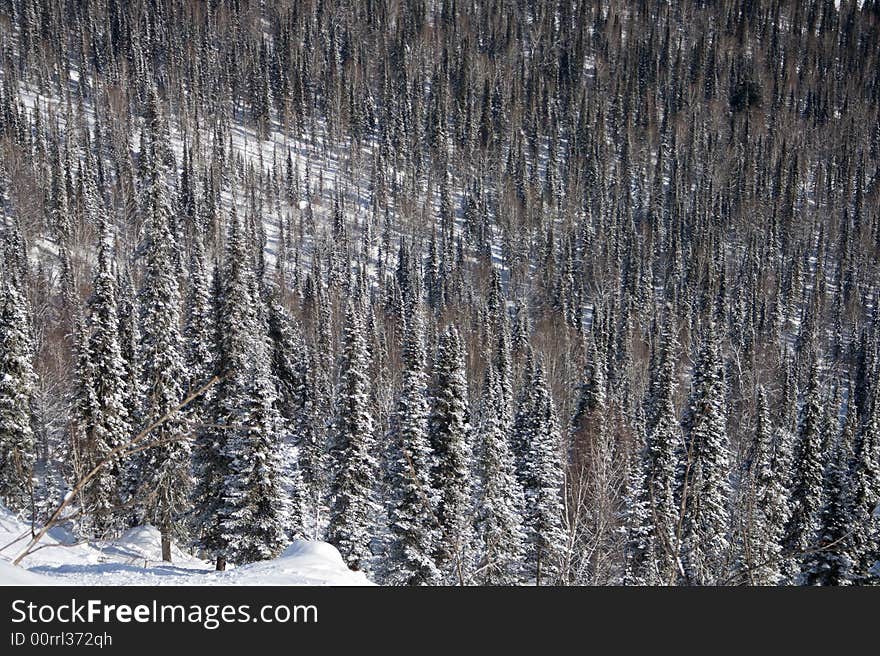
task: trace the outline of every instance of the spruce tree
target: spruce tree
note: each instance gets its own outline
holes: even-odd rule
[[[245,563],[270,559],[278,555],[288,541],[285,528],[289,530],[289,512],[283,493],[279,457],[281,442],[282,421],[276,409],[276,392],[262,345],[257,345],[251,353],[254,363],[247,369],[243,397],[235,400],[237,415],[231,425],[235,428],[227,433],[224,455],[229,463],[229,473],[224,483],[224,496],[221,517],[227,558],[236,563]]]
[[[148,235],[145,269],[139,297],[141,311],[140,350],[144,396],[143,418],[147,425],[165,418],[148,436],[147,443],[157,443],[134,459],[139,482],[135,503],[142,506],[146,519],[158,527],[161,535],[163,560],[170,561],[172,536],[179,527],[179,517],[188,508],[191,485],[189,430],[184,417],[174,410],[185,397],[188,377],[180,335],[180,295],[175,259],[175,242],[169,228],[170,205],[161,167],[151,171],[148,203],[146,208]]]
[[[757,414],[751,468],[752,473],[747,494],[746,526],[744,539],[745,561],[745,578],[752,585],[776,585],[784,582],[784,564],[783,547],[784,533],[789,514],[788,493],[785,473],[789,465],[789,455],[784,431],[774,429],[770,422],[769,409],[765,391],[762,386],[758,391]]]
[[[522,489],[516,476],[513,454],[500,418],[502,410],[501,392],[497,374],[490,362],[487,366],[481,404],[479,435],[479,465],[480,479],[476,525],[481,547],[481,557],[477,564],[475,576],[477,582],[483,585],[511,585],[520,581],[524,551],[525,535],[522,526],[522,515],[524,508],[524,499]]]
[[[210,332],[210,349],[215,355],[211,360],[212,373],[220,377],[219,382],[207,391],[206,395],[197,401],[194,410],[198,412],[195,443],[193,453],[193,468],[195,476],[195,484],[193,492],[193,522],[198,528],[197,543],[203,551],[215,559],[217,568],[223,570],[226,563],[225,542],[221,528],[220,510],[223,499],[223,485],[229,473],[229,463],[224,450],[225,431],[219,398],[226,383],[225,377],[229,369],[223,354],[222,322],[224,297],[222,271],[220,265],[214,269],[210,308],[211,324],[213,328]]]
[[[457,329],[450,325],[440,337],[432,372],[431,407],[428,430],[429,441],[435,456],[432,481],[439,495],[437,514],[440,530],[436,558],[446,583],[463,585],[469,581],[475,559],[472,522],[473,514],[472,447],[463,343]]]
[[[99,406],[94,383],[94,368],[89,350],[89,335],[85,319],[81,316],[76,316],[73,339],[75,383],[72,387],[70,402],[71,408],[70,433],[73,476],[78,478],[87,473],[87,468],[92,456],[91,448],[95,430],[95,424],[99,414]],[[80,492],[78,500],[81,506],[85,511],[87,496],[87,488]],[[90,518],[84,514],[79,527],[87,530]],[[108,476],[108,470],[102,469],[97,472],[96,477]]]
[[[368,354],[360,310],[352,300],[347,307],[342,339],[337,395],[333,431],[334,441],[332,449],[333,475],[330,492],[331,507],[327,533],[329,542],[337,547],[345,560],[353,570],[370,570],[372,553],[370,547],[377,505],[374,499],[374,483],[378,464],[375,456],[374,421],[370,400],[368,373]]]
[[[78,448],[82,457],[80,473],[85,473],[101,463],[99,474],[90,480],[84,489],[83,510],[87,517],[86,530],[96,537],[105,537],[120,529],[122,498],[121,490],[126,466],[130,464],[111,452],[131,440],[132,430],[126,405],[125,364],[121,354],[117,305],[117,283],[109,229],[103,221],[99,226],[98,261],[96,266],[92,296],[89,300],[89,334],[84,353],[89,360],[88,368],[91,374],[88,381],[78,381],[78,384],[93,386],[85,394],[94,400],[87,434],[81,435],[86,441]]]
[[[880,431],[880,384],[875,383],[871,397],[871,407],[867,422],[861,430],[854,450],[849,485],[852,496],[852,535],[848,537],[853,582],[860,584],[876,584],[880,579],[880,512]]]
[[[792,511],[786,530],[786,548],[789,558],[788,566],[793,583],[798,581],[819,529],[819,514],[822,506],[823,470],[822,435],[821,431],[822,401],[818,377],[818,364],[814,363],[811,369],[809,384],[806,394],[793,454],[793,465],[790,498]]]
[[[235,211],[231,213],[226,258],[219,293],[216,322],[220,357],[218,368],[221,379],[212,401],[213,431],[200,438],[200,446],[209,450],[202,458],[201,476],[216,482],[214,487],[200,487],[199,510],[205,526],[200,543],[217,558],[217,569],[224,569],[227,560],[242,563],[274,557],[285,544],[284,527],[286,510],[280,483],[278,455],[280,451],[280,421],[276,407],[277,393],[271,374],[265,325],[260,321],[252,261],[241,223]]]
[[[437,519],[437,495],[431,480],[433,456],[428,439],[427,381],[421,319],[418,311],[410,317],[404,339],[402,385],[391,421],[391,427],[387,438],[386,477],[389,534],[389,544],[386,580],[390,583],[405,585],[436,585],[441,579],[440,572],[434,561],[435,551],[439,535]]]
[[[285,521],[287,534],[291,539],[303,537],[306,533],[305,525],[307,493],[305,488],[303,468],[303,436],[295,430],[298,425],[298,412],[302,403],[300,398],[307,374],[306,352],[301,329],[277,299],[277,290],[264,290],[268,312],[268,327],[271,351],[271,371],[278,394],[279,428],[283,434],[281,459],[282,473],[282,482],[287,500],[288,515]]]
[[[852,521],[849,482],[849,465],[846,455],[846,449],[842,441],[836,439],[832,445],[832,455],[825,468],[823,480],[823,506],[819,515],[819,526],[811,552],[804,559],[804,582],[809,585],[836,586],[849,584],[852,578],[852,563],[849,553],[848,543],[852,532]]]
[[[623,584],[632,586],[658,584],[662,582],[657,559],[654,522],[654,518],[647,480],[648,448],[644,424],[641,420],[636,427],[636,434],[639,438],[633,451],[628,460],[626,489],[624,499],[624,532],[625,530]]]
[[[639,476],[643,477],[653,533],[649,552],[645,552],[645,559],[638,567],[636,576],[647,583],[669,584],[673,581],[677,571],[679,536],[679,507],[676,502],[676,477],[679,465],[682,434],[674,403],[677,385],[676,364],[677,342],[670,330],[664,329],[658,360],[651,382],[650,394],[646,406],[646,420],[645,424],[646,442],[642,458],[643,475],[634,471],[634,494],[640,486]]]
[[[30,509],[31,503],[33,466],[35,461],[35,439],[32,424],[32,408],[36,384],[36,377],[33,366],[34,350],[27,303],[11,273],[4,270],[0,263],[0,362],[0,499],[12,512]]]
[[[717,584],[725,580],[730,548],[729,534],[730,528],[729,441],[726,422],[726,404],[723,366],[714,322],[710,321],[701,354],[695,368],[688,408],[683,420],[684,442],[683,472],[679,480],[679,495],[682,511],[682,533],[681,544],[684,581],[689,584],[708,585]]]
[[[208,382],[217,372],[214,305],[212,301],[211,287],[205,266],[204,253],[201,235],[196,232],[191,239],[188,288],[186,295],[184,329],[185,363],[189,377],[187,381],[187,392],[192,393]],[[202,512],[206,510],[202,502],[210,497],[218,482],[211,473],[212,457],[217,452],[214,444],[215,430],[209,426],[213,418],[211,410],[216,387],[210,387],[200,397],[193,400],[187,410],[187,417],[193,433],[193,448],[191,452],[191,460],[193,479],[191,502],[195,511],[190,513],[190,528],[197,543],[201,543],[205,517]],[[215,282],[220,283],[219,271]]]
[[[306,346],[297,363],[300,370],[296,377],[299,386],[293,392],[292,424],[291,429],[298,443],[298,463],[310,517],[303,525],[309,526],[315,539],[319,533],[322,511],[324,510],[328,479],[328,453],[325,428],[326,418],[321,412],[321,405],[318,397],[317,360],[311,347]]]
[[[562,452],[562,441],[554,404],[547,387],[543,366],[539,361],[534,368],[531,378],[523,383],[527,386],[523,398],[521,412],[527,413],[528,419],[524,426],[526,434],[519,437],[528,445],[524,465],[524,486],[525,504],[524,523],[527,539],[525,561],[527,577],[537,585],[558,583],[563,572],[563,567],[568,546],[564,522],[564,509],[562,495],[564,479]]]

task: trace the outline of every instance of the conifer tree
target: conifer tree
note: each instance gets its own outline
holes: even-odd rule
[[[433,456],[428,438],[427,376],[424,371],[425,361],[421,319],[417,310],[410,318],[405,337],[403,352],[404,367],[402,384],[387,440],[386,473],[389,534],[388,570],[387,579],[390,583],[406,585],[430,585],[440,582],[440,572],[434,561],[435,551],[439,535],[437,519],[437,494],[433,487],[432,474]]]
[[[144,275],[139,297],[141,311],[140,348],[144,394],[143,416],[147,426],[170,414],[149,436],[149,442],[158,444],[147,449],[135,459],[139,481],[135,502],[142,506],[146,519],[158,527],[161,534],[163,560],[171,561],[171,542],[181,514],[188,508],[191,485],[189,429],[182,415],[174,411],[186,395],[187,374],[180,334],[180,296],[175,259],[175,243],[169,228],[170,205],[160,167],[151,172],[147,209],[148,237]]]
[[[247,371],[243,398],[236,400],[238,414],[224,445],[226,459],[229,463],[229,474],[224,482],[224,505],[221,511],[222,525],[227,557],[237,564],[270,559],[278,555],[287,542],[286,528],[296,534],[297,528],[289,529],[290,515],[282,489],[279,457],[282,423],[275,406],[277,398],[274,383],[271,377],[263,344],[257,344],[251,353],[254,361]]]
[[[793,465],[790,498],[792,511],[786,530],[786,548],[789,555],[789,570],[794,581],[798,580],[819,529],[819,515],[822,504],[823,472],[822,436],[821,432],[822,402],[818,378],[818,364],[814,363],[811,369],[809,384],[804,401],[804,406],[793,453]]]
[[[330,492],[331,504],[328,530],[328,541],[337,547],[350,567],[357,570],[368,570],[371,566],[371,539],[377,505],[374,498],[374,482],[377,471],[377,462],[374,450],[374,419],[370,403],[368,372],[368,355],[361,314],[354,301],[349,301],[342,338],[338,388],[333,429],[334,441],[332,452],[334,469]]]
[[[278,394],[279,428],[283,434],[281,461],[282,471],[282,482],[287,500],[286,532],[290,539],[304,537],[307,493],[304,485],[303,466],[303,436],[295,431],[297,424],[297,411],[301,403],[299,396],[304,385],[308,365],[302,361],[307,356],[299,326],[294,322],[285,309],[272,295],[278,293],[266,289],[268,312],[268,326],[271,350],[271,371]]]
[[[849,584],[852,578],[852,564],[849,554],[848,544],[852,531],[852,521],[849,482],[849,464],[846,457],[846,450],[841,440],[835,439],[831,446],[832,452],[831,460],[826,464],[823,480],[823,506],[819,515],[819,526],[813,548],[804,560],[804,582],[809,585],[839,586]]]
[[[514,458],[504,429],[501,423],[501,395],[497,374],[490,362],[486,369],[483,393],[481,400],[479,458],[480,483],[477,510],[477,529],[481,545],[481,558],[477,564],[476,579],[481,585],[512,585],[520,580],[524,550],[525,536],[522,526],[522,515],[524,508],[523,492],[516,475]]]
[[[89,352],[89,337],[85,319],[78,315],[75,320],[73,340],[74,370],[76,383],[72,387],[70,402],[71,410],[71,417],[69,425],[73,475],[78,477],[84,473],[90,457],[89,448],[91,439],[94,433],[94,426],[98,413],[98,403],[93,380],[94,370]],[[85,507],[85,489],[79,495],[80,506]],[[97,472],[98,476],[107,475],[104,470]],[[81,525],[88,521],[85,517]]]
[[[200,399],[195,407],[198,413],[198,421],[193,458],[193,468],[196,480],[193,492],[193,512],[194,524],[198,527],[197,544],[215,560],[217,568],[223,570],[226,564],[225,547],[219,512],[222,504],[223,484],[229,473],[229,462],[225,456],[224,445],[225,433],[219,400],[228,370],[227,359],[223,357],[222,321],[223,309],[223,279],[221,267],[216,265],[213,275],[210,310],[213,329],[210,334],[211,351],[217,355],[212,358],[212,372],[220,377],[219,382]]]
[[[267,337],[256,306],[258,302],[248,245],[237,212],[231,212],[226,258],[218,302],[217,331],[220,355],[219,370],[221,379],[212,402],[214,431],[199,441],[211,451],[203,455],[202,476],[217,482],[215,487],[205,489],[198,504],[206,526],[200,542],[217,558],[217,569],[224,569],[227,560],[242,563],[274,557],[285,544],[284,523],[287,510],[281,492],[278,461],[281,427],[276,405],[277,393],[270,371]]]
[[[632,586],[658,584],[662,582],[658,566],[652,508],[646,476],[648,459],[648,450],[644,422],[638,422],[635,432],[640,438],[628,461],[626,490],[624,500],[624,528],[625,532],[623,584]]]
[[[529,380],[525,382],[527,386],[521,411],[527,413],[528,419],[523,428],[528,432],[521,437],[528,446],[525,456],[524,471],[524,485],[525,503],[524,526],[527,537],[525,564],[528,578],[534,581],[536,585],[557,583],[560,579],[567,545],[567,538],[565,530],[562,491],[564,480],[561,437],[554,405],[548,389],[542,363],[538,362]]]
[[[318,385],[316,371],[318,364],[312,348],[304,347],[304,351],[297,364],[300,369],[296,377],[299,385],[293,392],[292,424],[291,429],[298,443],[298,464],[310,517],[308,522],[304,521],[304,525],[309,526],[316,540],[319,532],[321,515],[327,490],[328,468],[328,457],[326,445],[325,421],[317,395]]]
[[[459,331],[450,325],[440,337],[432,372],[431,407],[428,430],[429,441],[435,457],[432,482],[439,495],[437,514],[440,532],[436,558],[446,583],[463,585],[469,581],[474,560],[472,455],[471,434],[463,345]]]
[[[676,368],[677,342],[670,330],[664,328],[657,364],[651,382],[650,392],[647,404],[645,426],[646,442],[642,458],[643,474],[634,471],[633,491],[637,492],[640,486],[638,476],[643,478],[647,497],[646,502],[650,512],[652,536],[650,550],[645,552],[644,561],[639,564],[636,576],[648,583],[671,584],[677,571],[679,536],[679,508],[676,502],[676,477],[679,465],[682,434],[674,403],[677,384]],[[643,526],[642,533],[648,527]]]
[[[33,467],[35,460],[35,439],[32,424],[32,411],[36,382],[36,377],[33,367],[34,350],[27,303],[11,273],[4,270],[0,263],[0,346],[0,499],[10,510],[19,511],[29,509],[31,505]]]
[[[852,533],[848,539],[853,581],[859,584],[875,584],[880,578],[877,564],[880,560],[880,484],[880,385],[875,382],[871,402],[870,414],[856,441],[848,486],[852,496]]]
[[[116,456],[111,456],[112,450],[126,443],[133,435],[126,404],[125,368],[119,341],[117,305],[117,283],[109,229],[103,221],[99,226],[98,261],[96,266],[92,296],[89,300],[89,335],[83,353],[89,360],[88,369],[91,376],[77,384],[92,386],[84,395],[93,399],[87,433],[80,436],[86,440],[80,447],[82,474],[103,462],[100,472],[85,486],[83,504],[88,521],[86,530],[98,538],[110,535],[120,527],[122,498],[121,489],[127,463]]]
[[[723,363],[721,357],[714,322],[710,320],[700,358],[695,367],[689,404],[683,422],[685,439],[684,444],[683,471],[679,481],[679,495],[682,511],[682,534],[681,543],[684,580],[690,584],[716,584],[724,580],[730,547],[729,534],[730,529],[729,440],[727,432]]]
[[[745,535],[745,576],[751,585],[776,585],[784,582],[784,563],[783,548],[784,532],[789,513],[788,496],[785,473],[789,464],[789,457],[784,430],[774,430],[770,422],[769,409],[765,391],[762,386],[758,391],[757,413],[751,469],[752,474],[747,495],[747,511]]]
[[[220,403],[228,428],[223,449],[230,470],[224,482],[224,506],[221,512],[222,524],[229,555],[235,562],[248,562],[270,558],[277,555],[284,543],[285,506],[280,485],[278,456],[280,452],[281,429],[277,406],[277,391],[270,372],[270,356],[260,298],[257,291],[252,254],[256,246],[252,240],[248,241],[237,215],[232,214],[232,226],[234,233],[230,239],[225,277],[224,301],[221,307],[220,325],[226,338],[222,350],[228,366],[226,374],[229,384]],[[230,367],[240,365],[234,373]]]
[[[210,282],[207,274],[202,237],[197,229],[191,236],[188,287],[186,291],[183,332],[185,364],[188,375],[186,389],[188,394],[193,393],[217,374],[216,339],[215,314]],[[193,479],[191,489],[190,508],[196,511],[189,513],[190,531],[197,544],[201,543],[205,517],[202,501],[207,500],[219,483],[211,472],[213,457],[217,450],[214,443],[215,431],[210,425],[213,420],[212,406],[217,386],[211,386],[200,397],[193,399],[186,411],[193,441],[191,452],[191,468]],[[220,275],[218,271],[214,282],[219,285]]]

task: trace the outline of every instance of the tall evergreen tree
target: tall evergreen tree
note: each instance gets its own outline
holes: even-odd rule
[[[871,408],[867,422],[861,430],[854,449],[849,486],[852,497],[852,520],[853,530],[848,539],[853,581],[860,584],[876,584],[880,579],[880,512],[880,431],[880,385],[875,382],[871,402]]]
[[[91,375],[88,380],[77,381],[81,385],[91,385],[92,389],[84,393],[93,400],[87,432],[80,435],[86,440],[78,449],[82,459],[79,473],[83,474],[101,463],[100,472],[85,486],[83,502],[86,515],[89,519],[87,531],[98,537],[110,535],[120,527],[122,499],[121,490],[127,461],[110,454],[133,438],[128,412],[125,406],[126,395],[125,364],[121,354],[117,305],[117,283],[109,229],[102,221],[99,228],[98,260],[95,272],[93,292],[89,302],[89,337],[83,353],[89,360],[88,368]]]
[[[536,585],[557,583],[560,579],[568,545],[564,522],[563,489],[564,477],[562,451],[562,441],[554,404],[548,390],[542,363],[537,362],[522,399],[523,407],[520,412],[526,412],[528,419],[523,428],[528,432],[521,437],[528,446],[525,456],[524,471],[525,514],[524,522],[527,538],[525,565],[527,575]]]
[[[439,583],[441,576],[434,559],[439,534],[437,518],[437,495],[431,478],[433,456],[428,438],[427,382],[421,320],[418,309],[410,318],[404,341],[403,355],[404,367],[402,384],[387,440],[386,468],[389,535],[387,579],[390,583],[409,585],[427,585]]]
[[[823,480],[823,506],[819,515],[819,526],[813,548],[804,561],[804,582],[809,585],[847,585],[852,579],[852,564],[849,554],[848,543],[852,530],[852,523],[849,481],[849,466],[846,455],[846,449],[841,440],[835,439],[831,446],[832,457],[826,465]]]
[[[172,536],[179,527],[179,518],[188,507],[192,480],[190,466],[189,429],[182,414],[174,411],[185,397],[188,377],[180,335],[180,295],[175,258],[175,241],[169,227],[170,204],[161,168],[157,167],[150,174],[150,187],[146,209],[148,236],[145,269],[139,297],[141,311],[140,348],[144,394],[143,418],[147,425],[163,420],[148,436],[147,442],[156,444],[143,452],[135,461],[139,483],[135,502],[142,506],[146,519],[158,527],[161,535],[163,561],[170,561]]]
[[[664,328],[661,345],[646,406],[645,443],[641,465],[644,469],[643,474],[633,470],[632,490],[635,495],[643,484],[650,516],[650,525],[640,524],[636,531],[642,533],[651,532],[650,544],[646,544],[633,573],[634,580],[667,585],[673,581],[677,571],[679,540],[679,509],[675,497],[677,471],[679,466],[682,435],[674,403],[677,385],[676,365],[677,341],[670,330]]]
[[[650,585],[662,582],[658,566],[654,528],[654,518],[647,480],[648,446],[643,420],[637,424],[635,432],[639,439],[628,461],[626,490],[624,500],[624,528],[625,532],[624,555],[624,563],[622,579],[624,585]]]
[[[818,363],[814,363],[811,368],[809,384],[806,394],[793,455],[792,483],[790,496],[792,511],[786,530],[786,546],[789,556],[789,570],[794,581],[798,580],[819,529],[819,514],[822,506],[823,470],[822,436],[821,432],[822,400],[818,377]]]
[[[486,369],[483,393],[481,398],[479,463],[480,481],[477,509],[477,528],[482,548],[475,575],[476,580],[483,585],[510,585],[520,581],[524,551],[525,535],[522,526],[522,515],[525,504],[522,489],[516,476],[514,457],[504,429],[501,423],[501,392],[497,374],[490,362]]]
[[[748,482],[746,522],[744,541],[744,563],[746,580],[753,585],[776,585],[784,582],[783,544],[785,527],[788,520],[789,511],[786,475],[790,457],[788,452],[786,436],[784,430],[774,430],[770,422],[769,409],[765,391],[762,386],[758,391],[757,414],[751,468],[752,475]]]
[[[271,350],[271,371],[278,394],[279,428],[283,435],[280,463],[282,468],[282,482],[287,500],[286,534],[292,539],[302,537],[307,533],[305,527],[307,492],[304,481],[303,464],[309,461],[303,457],[303,435],[296,431],[302,391],[308,371],[305,359],[307,355],[299,326],[294,322],[285,309],[272,295],[274,291],[266,290],[268,311],[268,326]]]
[[[296,363],[300,370],[296,377],[299,386],[293,392],[292,424],[291,429],[298,443],[298,462],[310,517],[304,524],[311,527],[313,537],[318,537],[327,489],[329,460],[326,446],[325,417],[321,412],[321,405],[318,397],[317,362],[313,349],[307,346]]]
[[[289,512],[283,493],[279,458],[282,424],[275,405],[277,399],[274,383],[269,372],[267,357],[263,350],[265,344],[258,344],[251,353],[254,363],[247,369],[243,397],[236,400],[237,412],[233,430],[227,434],[224,454],[229,463],[229,474],[224,483],[224,505],[221,511],[222,525],[227,557],[238,564],[270,559],[277,556],[287,541],[285,529],[289,526]]]
[[[35,439],[32,425],[33,415],[32,407],[36,384],[36,377],[33,366],[34,350],[27,302],[10,272],[3,271],[0,264],[0,363],[0,499],[10,510],[19,511],[29,509],[31,504],[33,467],[35,460]]]
[[[193,522],[198,528],[197,542],[202,549],[215,559],[217,568],[223,570],[226,564],[225,545],[219,513],[222,503],[223,484],[229,473],[229,463],[224,450],[225,431],[219,401],[229,371],[227,359],[223,357],[223,291],[223,277],[221,267],[215,266],[211,296],[210,312],[213,330],[210,335],[211,351],[217,355],[211,359],[212,372],[220,377],[219,382],[201,399],[197,400],[194,410],[198,411],[195,445],[193,452],[193,467],[196,481],[193,492]]]
[[[730,528],[729,441],[726,422],[726,405],[723,364],[714,323],[710,320],[701,354],[695,368],[688,408],[683,421],[685,439],[684,444],[683,471],[678,485],[682,511],[682,536],[681,543],[684,581],[690,584],[716,584],[724,581],[730,553]]]
[[[237,213],[232,211],[226,257],[218,306],[217,328],[220,354],[219,370],[221,378],[213,403],[214,433],[199,441],[212,452],[203,456],[202,475],[217,481],[216,488],[206,490],[199,503],[207,524],[200,541],[217,559],[217,569],[224,569],[227,560],[240,563],[271,558],[279,552],[284,543],[284,521],[286,510],[279,482],[280,425],[276,404],[277,392],[270,373],[267,337],[256,307],[255,286],[247,242]]]
[[[439,539],[436,558],[446,583],[463,585],[470,581],[474,561],[472,456],[471,433],[463,344],[458,330],[450,325],[440,337],[432,372],[431,405],[428,432],[430,444],[435,456],[432,482],[439,495],[437,514],[441,532]]]
[[[368,353],[364,335],[361,312],[352,300],[347,309],[342,338],[337,397],[333,429],[334,441],[332,450],[334,471],[330,490],[331,508],[327,532],[329,541],[337,547],[350,567],[357,570],[369,570],[371,566],[371,534],[375,525],[374,516],[377,510],[374,487],[377,464],[374,448],[374,419],[370,402],[368,371]]]
[[[194,231],[191,240],[188,287],[186,295],[184,329],[185,362],[188,374],[187,391],[191,394],[217,374],[215,305],[212,301],[211,284],[207,275],[202,238],[198,231]],[[209,499],[219,484],[218,477],[212,474],[213,457],[217,450],[214,440],[216,432],[210,425],[213,419],[211,410],[216,387],[209,387],[202,396],[193,400],[187,410],[187,416],[192,430],[194,447],[191,451],[193,480],[191,504],[197,511],[189,514],[191,531],[197,543],[201,542],[206,516],[202,513],[207,509],[201,502]],[[219,287],[220,275],[218,270],[215,282]]]

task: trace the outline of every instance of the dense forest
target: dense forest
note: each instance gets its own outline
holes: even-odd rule
[[[273,558],[294,537],[326,540],[376,582],[403,585],[847,585],[880,581],[880,0],[363,0],[0,0],[0,501],[39,527],[54,514],[84,539],[105,540],[144,522],[160,528],[167,559],[173,542],[224,566]]]

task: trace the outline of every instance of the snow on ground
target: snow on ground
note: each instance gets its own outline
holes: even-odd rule
[[[335,547],[324,542],[300,540],[294,542],[276,559],[229,569],[225,572],[215,572],[211,564],[178,548],[173,548],[171,563],[162,563],[159,531],[152,526],[143,526],[131,529],[113,542],[77,542],[74,536],[61,527],[51,530],[33,553],[24,559],[21,566],[13,566],[12,561],[24,547],[31,534],[29,524],[16,517],[0,505],[0,586],[31,585],[371,585],[364,573],[349,570]]]
[[[258,137],[256,128],[234,112],[231,121],[227,154],[235,182],[221,190],[222,205],[228,212],[234,196],[239,206],[248,197],[241,183],[251,167],[258,174],[269,175],[275,162],[281,175],[285,174],[286,158],[289,153],[298,173],[299,192],[308,198],[291,204],[282,199],[277,206],[264,208],[263,223],[266,239],[264,254],[267,267],[273,267],[279,250],[280,222],[285,215],[295,216],[309,208],[315,218],[316,234],[306,235],[300,264],[306,271],[310,266],[315,237],[329,227],[334,198],[341,182],[347,223],[353,237],[361,235],[360,228],[371,205],[369,169],[378,143],[373,136],[355,147],[348,141],[331,141],[327,134],[327,126],[321,118],[316,121],[314,132],[300,133],[272,122],[263,138]],[[66,128],[67,117],[63,95],[56,94],[54,88],[41,91],[31,82],[19,80],[18,95],[25,113],[32,113],[37,106],[43,114]],[[211,122],[183,126],[173,108],[168,116],[170,146],[178,163],[182,161],[185,132],[192,138],[196,132],[203,155],[208,155],[215,144]],[[88,75],[84,81],[86,91],[81,107],[83,114],[70,129],[88,128],[93,131],[96,124],[93,92],[95,81]],[[420,198],[416,205],[424,203],[435,216],[439,214],[440,198],[432,182],[422,178],[418,184]],[[453,182],[451,191],[456,208],[453,234],[460,235],[464,229],[463,203],[464,190]],[[406,184],[404,173],[392,162],[388,162],[386,174],[397,186]],[[81,75],[71,68],[66,82],[67,92],[76,95]],[[493,263],[504,268],[500,242],[496,235],[492,242]],[[389,210],[396,226],[403,227],[408,222],[391,202]],[[58,248],[47,239],[36,245],[56,257]],[[374,279],[378,269],[376,261],[368,262],[368,274]],[[371,258],[377,258],[380,250],[375,246],[370,249]],[[546,154],[541,159],[542,170],[546,168]],[[136,129],[131,144],[138,144]],[[401,233],[395,232],[392,244]],[[547,146],[545,142],[542,152],[546,153]]]
[[[34,573],[24,568],[15,566],[5,559],[0,559],[0,585],[7,586],[32,586],[55,585],[58,583],[56,579]]]

